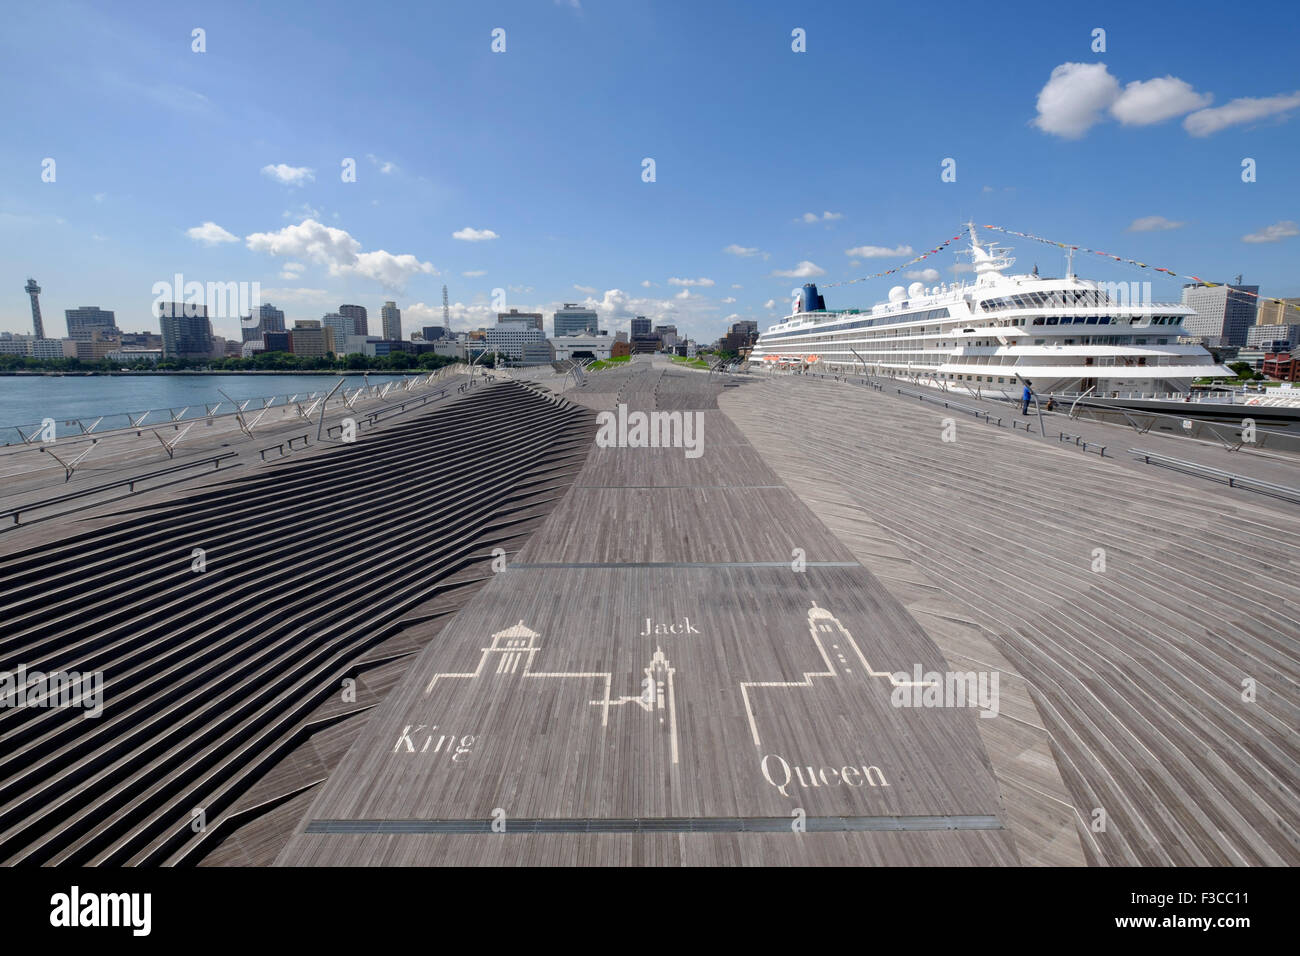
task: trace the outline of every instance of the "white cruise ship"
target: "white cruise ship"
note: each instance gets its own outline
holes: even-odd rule
[[[973,224],[968,224],[974,281],[925,287],[920,281],[891,289],[888,301],[867,310],[828,310],[813,284],[804,285],[793,314],[761,334],[750,355],[751,365],[895,376],[946,389],[973,393],[1004,392],[1017,399],[1023,381],[1040,394],[1092,394],[1099,397],[1165,397],[1187,393],[1196,378],[1233,375],[1198,344],[1180,344],[1183,318],[1196,313],[1181,303],[1152,303],[1136,292],[1148,284],[1094,282],[1071,275],[1054,279],[1031,274],[1007,274],[1014,261],[1007,249],[978,241]]]

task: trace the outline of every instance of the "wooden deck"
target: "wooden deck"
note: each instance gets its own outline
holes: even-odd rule
[[[893,706],[894,672],[945,671],[950,667],[926,630],[774,472],[715,404],[721,385],[704,375],[639,361],[629,370],[603,372],[564,395],[595,408],[700,410],[704,423],[703,455],[689,459],[680,448],[594,448],[573,486],[505,572],[497,574],[423,651],[317,795],[279,861],[287,865],[538,864],[1017,864],[1023,860],[978,725],[975,708]],[[1059,861],[1082,861],[1070,813],[1039,817],[1028,842],[1056,842]],[[777,825],[806,817],[808,833]]]
[[[1273,499],[1119,459],[1102,459],[908,399],[854,385],[786,377],[724,394],[721,404],[772,467],[858,556],[882,576],[951,659],[994,653],[1024,675],[1075,809],[1089,862],[1108,864],[1294,864],[1300,861],[1296,682],[1300,677],[1300,508]],[[1019,803],[1035,789],[1023,769],[1006,762],[1017,746],[994,738],[1015,724],[981,721],[1013,825],[1032,825],[1036,812]],[[943,419],[956,422],[956,442],[942,441]]]

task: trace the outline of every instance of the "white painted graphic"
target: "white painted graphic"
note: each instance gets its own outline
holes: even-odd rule
[[[842,679],[854,679],[854,674],[846,651],[861,664],[861,677],[888,680],[891,687],[910,686],[929,686],[929,682],[900,681],[893,672],[874,670],[851,634],[832,613],[813,602],[807,616],[809,632],[825,665],[826,670],[803,673],[801,681],[749,681],[740,683],[744,704],[755,746],[761,747],[761,741],[748,688],[813,687],[813,678]],[[830,641],[829,652],[825,643]]]
[[[659,648],[643,672],[642,693],[636,696],[611,698],[613,676],[611,672],[546,672],[533,670],[536,655],[543,649],[537,641],[541,634],[527,627],[521,619],[516,625],[493,634],[491,646],[481,649],[480,662],[473,673],[435,673],[425,688],[425,696],[431,695],[440,681],[505,678],[534,679],[597,679],[603,681],[604,691],[602,698],[589,703],[601,708],[601,726],[608,727],[610,707],[635,704],[648,714],[657,715],[670,737],[672,763],[677,765],[679,752],[673,678],[676,671]]]

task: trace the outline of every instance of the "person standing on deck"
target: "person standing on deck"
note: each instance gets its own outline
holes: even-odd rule
[[[1022,398],[1022,415],[1027,415],[1031,397],[1031,392],[1030,387],[1026,384],[1023,391]]]

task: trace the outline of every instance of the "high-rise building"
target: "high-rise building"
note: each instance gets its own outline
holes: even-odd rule
[[[323,327],[332,330],[334,342],[341,347],[349,336],[355,337],[354,328],[354,320],[339,313],[330,313],[323,316],[320,322]]]
[[[450,331],[446,328],[442,326],[424,326],[422,329],[422,337],[427,342],[433,342],[452,337]]]
[[[518,322],[530,324],[538,330],[543,330],[543,313],[525,313],[512,308],[509,312],[497,313],[498,324],[508,322]]]
[[[1300,323],[1300,298],[1265,299],[1261,298],[1258,302],[1258,308],[1256,325],[1283,325]]]
[[[553,314],[553,335],[557,337],[564,336],[590,334],[595,335],[598,331],[598,320],[596,312],[573,303],[564,303],[564,307]]]
[[[1200,339],[1206,346],[1246,346],[1248,329],[1255,324],[1258,286],[1238,285],[1207,286],[1201,283],[1190,283],[1183,286],[1182,302],[1196,311],[1196,315],[1186,317],[1182,324],[1187,336]]]
[[[639,336],[647,336],[651,334],[651,320],[643,316],[637,316],[631,320],[630,332],[632,337]]]
[[[163,343],[163,353],[166,358],[206,359],[212,355],[212,330],[205,305],[173,303],[159,303],[159,319]]]
[[[95,330],[99,330],[106,338],[120,338],[120,333],[115,324],[115,315],[113,311],[103,310],[96,306],[83,306],[78,308],[65,310],[65,316],[69,338],[75,341],[91,341]]]
[[[322,325],[320,320],[297,320],[289,335],[290,351],[296,355],[309,358],[322,358],[335,351],[333,330]]]
[[[241,340],[245,342],[264,338],[266,332],[281,332],[285,330],[285,322],[284,313],[267,302],[252,310],[249,316],[241,317]]]
[[[34,334],[35,338],[43,340],[45,336],[38,298],[41,290],[33,278],[29,278],[24,288],[29,295],[33,320]]]
[[[394,301],[386,301],[381,309],[382,327],[382,336],[384,340],[397,341],[402,340],[401,313]]]
[[[365,336],[369,336],[367,311],[365,307],[359,305],[346,304],[339,306],[338,313],[353,319],[353,327],[352,334]]]
[[[674,347],[678,340],[678,335],[676,326],[671,324],[659,325],[654,327],[654,334],[658,337],[662,347],[670,349]]]

